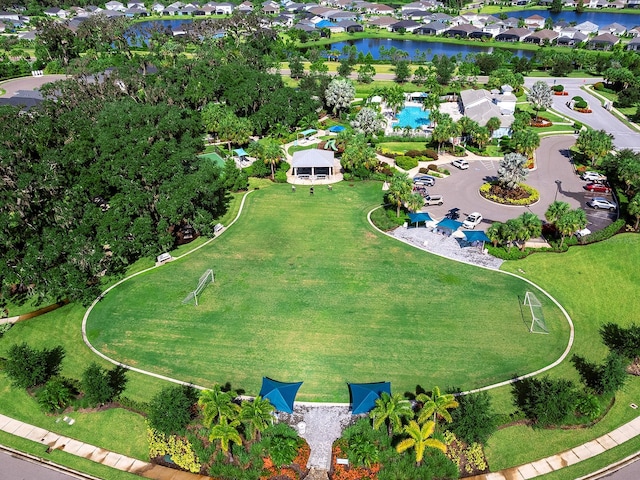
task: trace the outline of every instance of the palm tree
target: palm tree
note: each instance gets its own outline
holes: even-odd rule
[[[284,151],[281,144],[278,141],[271,137],[267,137],[258,143],[256,154],[265,164],[269,164],[271,169],[271,179],[275,180],[275,167],[285,155]]]
[[[469,117],[463,116],[458,122],[458,124],[463,141],[464,145],[466,145],[467,141],[473,138],[473,134],[479,127],[479,123]]]
[[[531,212],[524,212],[519,218],[521,222],[522,226],[522,235],[519,239],[523,240],[522,249],[524,249],[524,245],[526,241],[533,237],[537,237],[541,235],[542,231],[542,223],[538,216]]]
[[[508,247],[508,251],[510,251],[513,245],[513,243],[518,237],[522,229],[521,227],[522,225],[519,219],[509,219],[504,223],[503,230],[503,240],[507,243]]]
[[[409,424],[404,427],[404,431],[409,437],[401,441],[396,448],[397,452],[401,453],[410,448],[415,448],[417,466],[420,466],[423,459],[426,448],[434,448],[446,453],[446,445],[437,439],[430,438],[434,431],[435,427],[435,423],[430,420],[420,426],[415,420],[411,420]]]
[[[198,400],[198,404],[202,410],[204,425],[208,427],[212,426],[216,420],[219,422],[235,417],[239,409],[238,405],[233,403],[233,397],[231,393],[222,391],[221,386],[217,384],[210,390],[206,390],[202,391]]]
[[[439,387],[434,386],[431,397],[425,393],[421,393],[416,396],[416,400],[424,405],[418,413],[418,423],[423,425],[433,414],[433,421],[436,422],[437,418],[441,418],[450,423],[452,419],[450,414],[447,410],[457,408],[459,404],[455,399],[454,395],[450,394],[441,394]]]
[[[634,230],[638,231],[638,227],[640,223],[640,193],[635,195],[629,203],[627,208],[629,214],[635,217],[636,221],[634,226]]]
[[[394,114],[403,106],[405,101],[405,97],[403,88],[399,85],[394,85],[394,86],[385,88],[382,90],[381,95],[384,98],[387,105],[393,112]]]
[[[563,215],[570,210],[570,206],[568,203],[560,201],[555,201],[550,204],[545,214],[545,219],[550,223],[555,225],[558,219]]]
[[[494,247],[497,247],[498,244],[502,242],[503,238],[502,239],[502,234],[503,224],[499,222],[495,222],[487,229],[486,234],[491,241]]]
[[[218,440],[224,453],[228,455],[229,464],[233,462],[233,456],[230,447],[230,441],[238,445],[242,445],[242,438],[236,427],[241,423],[237,420],[232,420],[229,424],[225,417],[221,422],[212,428],[209,436],[209,440],[212,441]]]
[[[411,180],[406,173],[396,172],[391,179],[387,196],[392,203],[396,204],[397,210],[397,217],[400,217],[400,208],[404,202],[408,200],[412,193],[412,184]]]
[[[408,400],[402,398],[402,396],[398,393],[390,395],[384,391],[380,398],[376,399],[375,406],[370,413],[370,417],[373,421],[373,426],[377,431],[383,424],[387,425],[388,436],[391,437],[393,433],[401,430],[403,418],[412,418],[414,413]]]
[[[512,138],[514,147],[516,152],[521,153],[527,156],[527,158],[532,158],[535,149],[539,147],[540,143],[540,138],[534,130],[530,128],[525,128],[515,132]]]
[[[423,196],[419,193],[416,192],[409,195],[405,202],[407,207],[410,211],[416,212],[420,210],[425,204],[425,200]]]
[[[501,125],[501,120],[497,117],[491,117],[487,122],[485,126],[489,129],[490,134],[493,135],[493,132],[499,129]]]
[[[562,215],[556,222],[556,226],[561,235],[561,240],[560,249],[562,248],[565,237],[572,234],[577,231],[585,228],[587,224],[587,219],[585,211],[579,208],[571,210]]]
[[[258,396],[252,401],[243,401],[240,408],[239,419],[244,422],[251,434],[251,438],[257,439],[258,443],[261,439],[261,432],[265,430],[268,426],[273,424],[273,418],[272,414],[275,409],[269,400]]]

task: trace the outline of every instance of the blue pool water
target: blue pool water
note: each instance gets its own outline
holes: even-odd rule
[[[396,115],[397,121],[393,123],[394,128],[396,126],[404,128],[408,127],[416,129],[424,125],[429,125],[430,123],[428,110],[423,110],[422,107],[414,106],[406,106]]]

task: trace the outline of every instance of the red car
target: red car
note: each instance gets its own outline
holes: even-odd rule
[[[590,183],[584,186],[585,190],[592,192],[605,193],[609,193],[611,192],[611,188],[606,184],[594,183]]]

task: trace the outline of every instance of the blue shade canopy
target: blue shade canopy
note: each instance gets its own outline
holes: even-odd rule
[[[293,404],[298,391],[303,382],[289,383],[280,382],[264,377],[263,377],[261,390],[259,395],[269,400],[276,410],[288,413],[293,413]]]
[[[410,223],[428,222],[433,220],[427,212],[422,212],[418,213],[409,213]]]
[[[309,135],[311,135],[317,132],[317,130],[313,129],[308,129],[300,132],[297,132],[305,137]]]
[[[491,240],[489,239],[484,231],[463,231],[467,241],[470,242],[480,241],[485,242],[491,242]]]
[[[349,383],[348,385],[350,390],[352,414],[368,413],[375,405],[375,401],[385,392],[391,395],[391,391],[390,382],[380,382],[376,383],[365,383],[361,384]]]
[[[337,133],[341,132],[345,130],[345,127],[341,125],[334,125],[328,129],[328,131],[333,133]]]
[[[234,152],[238,157],[241,157],[248,156],[248,154],[244,149],[240,148],[241,149],[235,149]]]
[[[437,227],[450,230],[455,231],[462,225],[462,222],[456,221],[448,218],[444,218],[444,219],[439,222],[438,221]]]

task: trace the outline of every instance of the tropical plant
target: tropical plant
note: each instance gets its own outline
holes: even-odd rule
[[[265,164],[269,165],[271,170],[271,179],[275,181],[275,167],[285,156],[285,154],[281,144],[275,139],[271,137],[266,137],[258,142],[254,142],[249,145],[249,151],[260,159]]]
[[[401,453],[411,448],[415,448],[416,464],[420,466],[424,457],[425,450],[428,448],[434,448],[446,453],[446,445],[439,440],[432,438],[436,423],[430,420],[421,425],[413,419],[404,428],[404,433],[410,437],[403,439],[397,446],[396,450]]]
[[[502,186],[508,189],[513,189],[517,188],[519,184],[525,180],[528,174],[528,170],[526,168],[527,159],[525,156],[518,153],[510,153],[505,155],[501,161],[497,172],[499,177],[498,180]]]
[[[240,404],[239,419],[246,425],[251,437],[255,439],[259,442],[261,439],[261,432],[265,430],[268,426],[273,424],[274,418],[272,414],[275,409],[269,400],[259,396],[251,401],[245,400]]]
[[[474,442],[485,443],[494,432],[496,428],[495,416],[493,413],[491,405],[491,396],[485,391],[458,396],[459,407],[452,411],[452,423],[448,428],[458,436],[470,444]]]
[[[537,215],[531,212],[525,212],[518,217],[521,227],[519,230],[517,239],[521,241],[521,250],[524,250],[526,241],[533,237],[537,237],[541,235],[542,229],[542,222]]]
[[[356,132],[369,136],[374,135],[384,129],[385,121],[379,112],[369,107],[364,107],[356,114],[355,119],[351,121],[351,125]]]
[[[408,400],[404,399],[398,392],[390,395],[384,391],[380,397],[376,399],[374,408],[371,410],[369,415],[373,422],[373,427],[377,430],[386,423],[388,436],[391,437],[393,433],[401,431],[403,418],[412,418],[414,413]]]
[[[422,407],[418,413],[418,417],[417,420],[419,424],[424,424],[432,415],[435,423],[439,417],[450,423],[452,419],[451,415],[448,410],[457,408],[459,404],[455,399],[454,394],[441,393],[440,388],[435,385],[430,396],[425,393],[421,393],[416,396],[416,401],[421,403]]]
[[[576,141],[576,147],[590,162],[591,166],[596,166],[598,159],[604,156],[613,149],[613,136],[605,131],[603,130],[585,129],[587,130],[581,130]]]
[[[366,177],[365,172],[367,174],[374,169],[377,164],[377,158],[375,150],[368,144],[366,137],[361,133],[350,138],[347,142],[340,160],[342,166],[346,171],[355,173],[361,177]]]
[[[502,230],[503,224],[499,222],[493,222],[488,228],[486,232],[487,237],[489,238],[495,248],[498,244],[502,242],[503,238]]]
[[[399,172],[395,172],[389,183],[389,189],[387,192],[387,197],[391,203],[396,205],[397,218],[400,216],[400,209],[403,203],[407,201],[412,195],[413,183],[406,173]],[[424,205],[424,199],[421,204]]]
[[[585,211],[579,208],[572,210],[570,210],[560,217],[556,222],[556,227],[561,235],[561,239],[560,248],[562,248],[565,237],[571,235],[577,231],[585,228],[588,222]]]
[[[68,406],[74,395],[72,389],[67,381],[60,377],[54,377],[49,379],[42,390],[38,392],[37,397],[38,403],[44,411],[52,413],[63,409]]]
[[[499,129],[501,125],[501,120],[497,117],[490,117],[485,126],[489,129],[490,132],[493,136],[493,132]]]
[[[233,462],[233,455],[230,448],[230,443],[234,443],[237,445],[242,445],[242,438],[237,428],[241,423],[237,420],[233,420],[229,421],[226,417],[222,417],[219,423],[212,427],[209,436],[209,441],[219,441],[221,449],[227,456],[229,464]]]
[[[327,105],[333,109],[333,113],[336,114],[348,108],[355,96],[355,88],[353,84],[349,79],[343,78],[334,78],[329,84],[325,92],[325,101]]]
[[[479,149],[483,150],[486,145],[488,144],[491,139],[491,131],[486,127],[477,127],[471,134],[473,142],[477,145]]]
[[[192,417],[192,408],[197,400],[198,396],[197,390],[190,386],[178,385],[172,385],[164,388],[154,396],[149,404],[147,419],[151,428],[167,435],[182,434]]]
[[[553,94],[551,89],[545,81],[539,80],[541,81],[536,81],[530,90],[527,96],[527,100],[531,103],[535,110],[536,114],[536,119],[538,119],[539,114],[539,110],[549,108],[553,102]]]
[[[225,392],[219,384],[215,384],[212,389],[202,391],[198,399],[198,405],[202,408],[203,424],[211,429],[215,422],[221,422],[224,420],[235,419],[240,409],[238,405],[233,402],[233,396],[231,392]]]
[[[524,154],[528,158],[532,158],[535,150],[540,144],[540,136],[531,128],[526,127],[515,131],[511,139],[515,152]]]
[[[627,211],[631,216],[635,217],[635,221],[634,230],[637,231],[640,223],[640,192],[632,198],[627,207]]]
[[[559,218],[566,214],[570,210],[570,206],[567,202],[559,201],[555,201],[550,204],[545,214],[545,219],[550,223],[555,225]]]
[[[424,206],[425,202],[424,198],[419,192],[415,192],[408,196],[405,202],[407,209],[413,212],[418,212]]]

